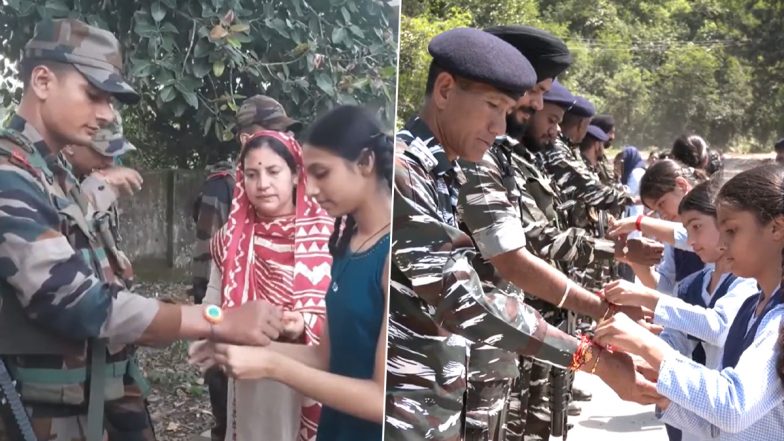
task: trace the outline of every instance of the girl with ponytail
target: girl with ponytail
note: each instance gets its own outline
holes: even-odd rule
[[[304,171],[307,175],[307,194],[337,221],[328,245],[333,258],[332,281],[326,293],[326,316],[323,335],[318,346],[304,346],[275,342],[267,347],[244,347],[221,345],[192,355],[197,362],[218,363],[234,378],[245,379],[268,378],[286,384],[323,405],[317,441],[366,441],[381,440],[384,402],[387,296],[388,289],[392,178],[394,147],[392,138],[383,133],[381,126],[368,112],[356,106],[344,106],[332,110],[310,126],[303,141]]]

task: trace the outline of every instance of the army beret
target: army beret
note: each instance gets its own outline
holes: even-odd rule
[[[449,73],[471,80],[487,84],[513,96],[519,96],[536,85],[536,74],[530,63],[518,50],[508,43],[493,35],[482,30],[470,28],[457,28],[442,33],[434,37],[428,45],[428,50],[432,57],[434,63]]]
[[[606,114],[600,114],[602,115],[597,115],[591,120],[591,124],[597,126],[607,133],[611,132],[615,126],[615,121],[612,115]]]
[[[594,125],[589,125],[586,135],[592,137],[597,140],[601,142],[606,142],[609,140],[609,136],[599,127]]]
[[[594,116],[596,111],[594,105],[589,101],[585,98],[580,96],[575,96],[575,102],[569,109],[568,107],[566,112],[574,115],[585,118],[590,118]]]
[[[517,25],[487,27],[486,31],[504,40],[519,50],[530,62],[537,74],[537,81],[542,81],[549,78],[555,78],[569,67],[573,60],[566,45],[561,39],[546,31],[529,26]]]
[[[574,105],[576,101],[576,97],[573,95],[563,86],[558,81],[554,81],[550,90],[543,95],[544,102],[555,104],[566,109],[567,109]]]

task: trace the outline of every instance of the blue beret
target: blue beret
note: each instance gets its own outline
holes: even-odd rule
[[[574,115],[586,118],[590,118],[594,116],[596,112],[594,105],[589,101],[585,98],[580,96],[575,96],[575,103],[569,108],[567,108],[567,112]]]
[[[594,125],[589,125],[587,132],[587,135],[592,137],[596,139],[601,142],[606,142],[609,140],[609,136],[600,128]]]
[[[576,101],[576,97],[571,94],[568,90],[557,81],[554,81],[550,90],[543,95],[544,102],[555,104],[566,109],[567,109],[574,105]]]
[[[503,25],[485,29],[486,31],[495,35],[514,46],[525,56],[532,65],[537,74],[537,81],[542,81],[549,78],[555,78],[569,67],[572,62],[572,57],[566,45],[561,39],[546,31],[529,26],[517,25]]]
[[[432,55],[434,63],[449,73],[471,80],[488,84],[506,93],[516,96],[520,96],[536,84],[536,74],[530,63],[515,47],[495,36],[481,30],[470,28],[457,28],[442,33],[433,38],[428,45],[428,51]]]

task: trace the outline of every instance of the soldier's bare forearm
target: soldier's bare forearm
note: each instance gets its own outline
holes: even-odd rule
[[[209,336],[210,324],[202,317],[203,306],[193,306],[159,303],[159,308],[157,313],[150,324],[136,343],[142,345],[156,346],[168,344],[179,339],[201,339]]]
[[[563,305],[566,309],[598,319],[602,318],[607,312],[608,304],[599,297],[572,282],[563,274],[544,261],[538,258],[523,248],[490,258],[492,264],[496,267],[503,277],[525,291],[553,305],[559,305],[566,291],[567,284],[571,284],[567,297]]]

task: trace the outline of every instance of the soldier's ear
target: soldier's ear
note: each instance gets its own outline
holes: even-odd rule
[[[56,74],[48,67],[44,65],[38,65],[32,69],[30,81],[30,90],[36,95],[39,100],[45,100],[50,96],[54,82],[57,80]]]
[[[455,77],[447,72],[440,72],[435,81],[431,97],[435,105],[439,110],[443,110],[447,106],[447,102],[450,94],[457,85],[457,81]]]

